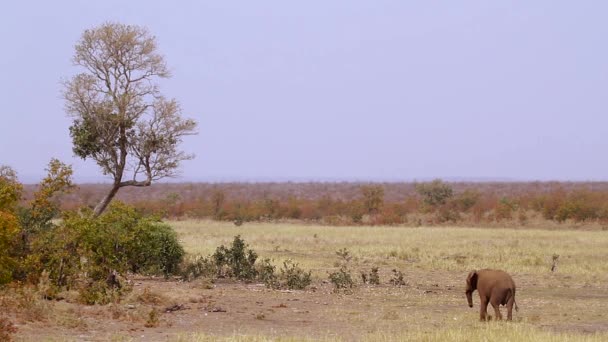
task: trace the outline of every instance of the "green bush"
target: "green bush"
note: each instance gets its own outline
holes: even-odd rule
[[[0,285],[8,283],[12,280],[13,273],[17,266],[17,261],[12,254],[17,237],[21,230],[16,217],[10,213],[4,212],[0,210]]]
[[[61,223],[37,234],[32,238],[31,251],[26,260],[26,265],[33,280],[44,270],[48,270],[50,279],[55,286],[72,286],[84,280],[95,282],[107,281],[109,276],[114,273],[125,275],[128,271],[149,274],[162,274],[167,276],[176,272],[184,254],[183,248],[179,244],[175,232],[167,225],[152,217],[145,217],[132,208],[120,202],[112,204],[104,214],[96,219],[90,209],[79,213],[74,212],[65,214]],[[88,303],[98,300],[84,299]]]
[[[199,256],[191,256],[186,258],[180,266],[180,274],[183,280],[190,281],[201,277],[205,278],[209,278],[213,280],[217,275],[218,270],[216,265],[212,259],[207,257]]]
[[[416,185],[416,190],[422,197],[425,204],[432,207],[445,204],[449,198],[453,197],[453,191],[450,185],[445,183],[439,179],[436,179],[429,183],[422,183]]]
[[[213,256],[213,258],[218,268],[219,275],[242,280],[251,280],[255,279],[258,273],[255,267],[255,263],[258,257],[256,252],[248,248],[243,239],[241,239],[240,235],[236,235],[233,241],[231,247],[219,246]]]
[[[21,197],[22,185],[17,181],[16,174],[11,168],[4,166],[0,166],[0,286],[9,282],[13,279],[13,274],[18,265],[15,254],[17,245],[18,237],[22,230],[21,226],[15,213],[15,208],[17,203]]]
[[[213,255],[209,258],[198,257],[197,261],[187,263],[183,267],[183,277],[187,279],[195,277],[199,274],[214,272],[219,276],[248,281],[258,280],[263,282],[268,288],[277,289],[281,288],[296,289],[305,289],[311,282],[311,272],[306,272],[295,263],[290,260],[284,261],[279,275],[276,271],[276,268],[268,258],[256,263],[258,257],[256,252],[250,249],[240,235],[236,235],[230,247],[222,246],[218,247]]]
[[[124,290],[117,288],[113,288],[109,287],[107,283],[102,281],[91,281],[86,283],[79,288],[78,295],[79,293],[78,299],[80,303],[88,305],[103,305],[117,302],[123,294]]]
[[[304,289],[311,284],[311,272],[306,272],[300,268],[298,264],[290,260],[286,260],[283,264],[283,268],[281,270],[281,274],[279,278],[280,279],[281,287],[285,287],[289,289],[296,289],[300,290]]]
[[[134,228],[134,239],[132,239],[126,244],[127,258],[132,272],[147,274],[160,274],[167,276],[176,273],[178,266],[181,262],[185,253],[183,247],[179,244],[176,233],[169,225],[160,222],[147,220],[140,220]]]
[[[338,292],[342,290],[348,291],[354,287],[354,282],[351,275],[350,271],[346,265],[342,265],[339,270],[333,272],[329,274],[329,278],[330,282],[334,285],[334,292]]]
[[[281,287],[281,285],[275,272],[276,270],[276,266],[272,265],[271,260],[266,258],[256,265],[257,272],[259,281],[263,281],[267,288],[277,289]]]

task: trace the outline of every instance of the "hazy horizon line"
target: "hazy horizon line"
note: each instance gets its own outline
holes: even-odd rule
[[[350,183],[354,184],[363,183],[408,183],[429,182],[438,179],[450,183],[532,183],[536,182],[545,183],[557,182],[564,183],[585,183],[608,182],[608,179],[541,179],[527,178],[505,177],[426,177],[404,178],[368,178],[346,177],[257,177],[213,177],[202,179],[167,179],[160,181],[153,182],[152,185],[157,184],[228,184],[232,183],[251,184],[288,183],[304,184],[305,183]],[[82,185],[99,185],[110,184],[111,180],[76,179],[73,184]],[[29,180],[21,182],[25,185],[35,185],[40,182]]]

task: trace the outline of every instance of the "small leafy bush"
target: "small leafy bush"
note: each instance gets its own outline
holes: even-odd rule
[[[256,267],[258,275],[258,279],[264,283],[267,287],[273,289],[277,289],[281,287],[279,280],[276,274],[276,267],[272,264],[270,259],[266,258],[261,261]]]
[[[441,179],[436,179],[429,183],[421,183],[416,185],[416,189],[417,193],[421,196],[425,205],[432,207],[445,204],[449,198],[453,197],[453,191],[450,185],[445,183]]]
[[[286,260],[283,264],[280,277],[281,287],[285,287],[289,289],[297,289],[299,290],[304,289],[312,283],[311,276],[311,271],[306,272],[300,268],[298,264],[290,260]]]
[[[342,265],[339,270],[336,271],[329,274],[329,278],[330,282],[334,285],[334,292],[338,292],[342,290],[348,291],[354,287],[354,282],[352,278],[350,270],[348,269],[346,265]]]
[[[392,277],[389,281],[390,284],[396,286],[405,286],[406,284],[403,274],[401,271],[394,269],[391,271],[393,272],[393,276]]]
[[[378,267],[372,267],[372,268],[369,274],[362,272],[361,273],[362,282],[365,284],[378,285],[380,284],[380,280],[378,271]]]
[[[153,307],[149,313],[148,312],[148,317],[144,326],[150,328],[157,327],[159,324],[159,315],[158,311],[154,308]]]
[[[351,261],[352,257],[349,250],[347,248],[343,248],[336,251],[336,255],[340,258],[342,262],[347,263]]]
[[[179,273],[183,280],[190,281],[201,277],[205,278],[214,279],[217,275],[218,270],[216,264],[212,259],[213,258],[198,256],[191,256],[186,258],[180,267],[180,271]]]
[[[255,279],[257,275],[257,271],[255,267],[255,263],[258,257],[256,252],[248,248],[243,239],[238,234],[234,239],[230,247],[221,246],[217,248],[215,253],[213,254],[213,258],[221,276],[226,276],[231,278],[235,278],[239,280],[251,280]]]
[[[78,301],[83,304],[90,305],[96,305],[94,304],[102,305],[119,302],[120,297],[125,293],[119,288],[115,288],[109,287],[107,283],[102,281],[90,281],[81,286],[78,292]]]
[[[115,201],[101,217],[94,217],[91,210],[65,213],[60,224],[51,226],[31,236],[30,251],[25,259],[24,266],[31,282],[38,282],[45,271],[51,287],[56,288],[66,287],[78,289],[81,302],[87,304],[104,304],[116,301],[120,296],[130,290],[124,278],[128,271],[146,274],[170,275],[176,273],[184,255],[184,251],[177,239],[175,232],[168,226],[155,217],[146,217],[131,207]]]

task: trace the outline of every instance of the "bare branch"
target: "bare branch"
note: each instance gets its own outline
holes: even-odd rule
[[[75,76],[64,84],[64,95],[66,111],[74,120],[70,130],[73,141],[75,154],[85,159],[94,159],[104,174],[112,177],[114,186],[95,210],[99,215],[122,186],[149,186],[152,181],[175,175],[181,161],[193,158],[177,149],[183,136],[195,134],[196,123],[192,120],[182,118],[178,103],[174,100],[167,100],[161,95],[155,80],[171,76],[164,59],[157,51],[156,39],[143,27],[112,23],[105,23],[98,27],[85,31],[75,47],[74,64],[83,68],[84,72]],[[132,180],[123,181],[124,172],[132,172]]]

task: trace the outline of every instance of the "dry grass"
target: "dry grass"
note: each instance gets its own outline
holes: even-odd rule
[[[132,340],[207,341],[403,341],[608,341],[608,328],[605,304],[608,300],[608,263],[608,231],[561,231],[505,229],[369,227],[333,227],[297,224],[246,224],[238,228],[230,223],[206,221],[176,221],[170,223],[177,231],[188,253],[209,255],[220,245],[228,245],[238,233],[263,258],[272,257],[277,265],[288,258],[313,271],[314,283],[308,291],[272,291],[259,284],[246,284],[220,280],[211,286],[200,280],[189,282],[143,277],[135,278],[133,292],[120,302],[104,306],[83,306],[69,299],[59,302],[44,301],[37,292],[16,293],[12,290],[0,295],[0,303],[14,307],[9,319],[20,325],[17,337],[27,340],[95,340],[128,341]],[[478,298],[474,299],[476,309],[468,308],[463,294],[464,280],[470,268],[499,267],[511,272],[518,286],[517,301],[521,311],[514,314],[514,322],[478,323]],[[348,264],[358,285],[349,295],[332,293],[332,284],[323,282],[340,261],[336,251],[346,247],[352,257]],[[361,285],[360,271],[368,271],[378,266],[381,285]],[[394,269],[402,270],[406,286],[389,285]],[[554,254],[560,255],[556,273],[550,271]],[[183,305],[183,310],[167,313],[165,308],[174,304]]]
[[[354,257],[354,263],[361,265],[384,265],[390,267],[417,268],[425,270],[465,271],[482,268],[501,268],[513,273],[549,275],[554,253],[560,255],[558,274],[576,277],[577,281],[595,283],[607,280],[608,273],[608,231],[563,231],[507,229],[451,228],[358,227],[333,227],[297,224],[262,224],[252,223],[237,227],[230,223],[207,221],[173,221],[172,225],[177,231],[188,253],[207,255],[212,253],[217,246],[229,243],[234,235],[241,234],[246,242],[262,256],[279,260],[291,258],[306,268],[311,268],[317,276],[325,276],[325,270],[332,267],[337,258],[334,252],[347,247]]]
[[[608,338],[608,334],[592,334],[586,335],[562,333],[553,333],[537,329],[526,324],[504,324],[488,323],[486,324],[478,324],[474,327],[441,329],[430,331],[416,329],[406,333],[394,334],[383,332],[372,333],[361,336],[357,339],[364,341],[462,341],[470,342],[483,341],[504,342],[517,341],[558,342],[567,341],[596,342],[604,341]],[[227,337],[222,337],[200,334],[193,334],[179,337],[177,341],[186,341],[205,342],[210,341],[251,342],[282,341],[286,342],[307,341],[343,341],[346,340],[336,336],[332,337],[310,339],[298,337],[276,337],[249,335],[235,335]]]
[[[229,243],[234,235],[240,234],[262,257],[270,257],[278,261],[289,258],[312,270],[317,280],[327,279],[327,272],[335,267],[339,258],[335,251],[347,247],[352,256],[353,276],[358,276],[358,271],[380,265],[380,277],[383,285],[379,287],[361,287],[351,296],[339,297],[327,314],[345,326],[366,327],[369,333],[356,337],[363,340],[384,341],[410,340],[415,341],[510,341],[514,340],[563,341],[575,340],[590,341],[606,340],[608,335],[578,334],[582,331],[606,331],[603,301],[607,299],[605,289],[593,295],[594,289],[604,289],[608,274],[608,231],[562,231],[506,229],[369,227],[333,227],[297,224],[249,224],[239,227],[226,223],[207,221],[171,221],[189,253],[211,254],[218,245]],[[468,270],[480,268],[501,268],[514,275],[519,289],[518,303],[523,312],[516,314],[516,324],[479,324],[477,309],[467,309],[461,289]],[[397,288],[386,285],[394,267],[403,271],[409,286]],[[234,335],[227,340],[242,341],[266,341],[271,336]],[[551,273],[553,257],[560,254],[557,272]],[[214,336],[194,335],[194,340],[215,340]],[[328,336],[329,340],[339,340],[339,336]]]

